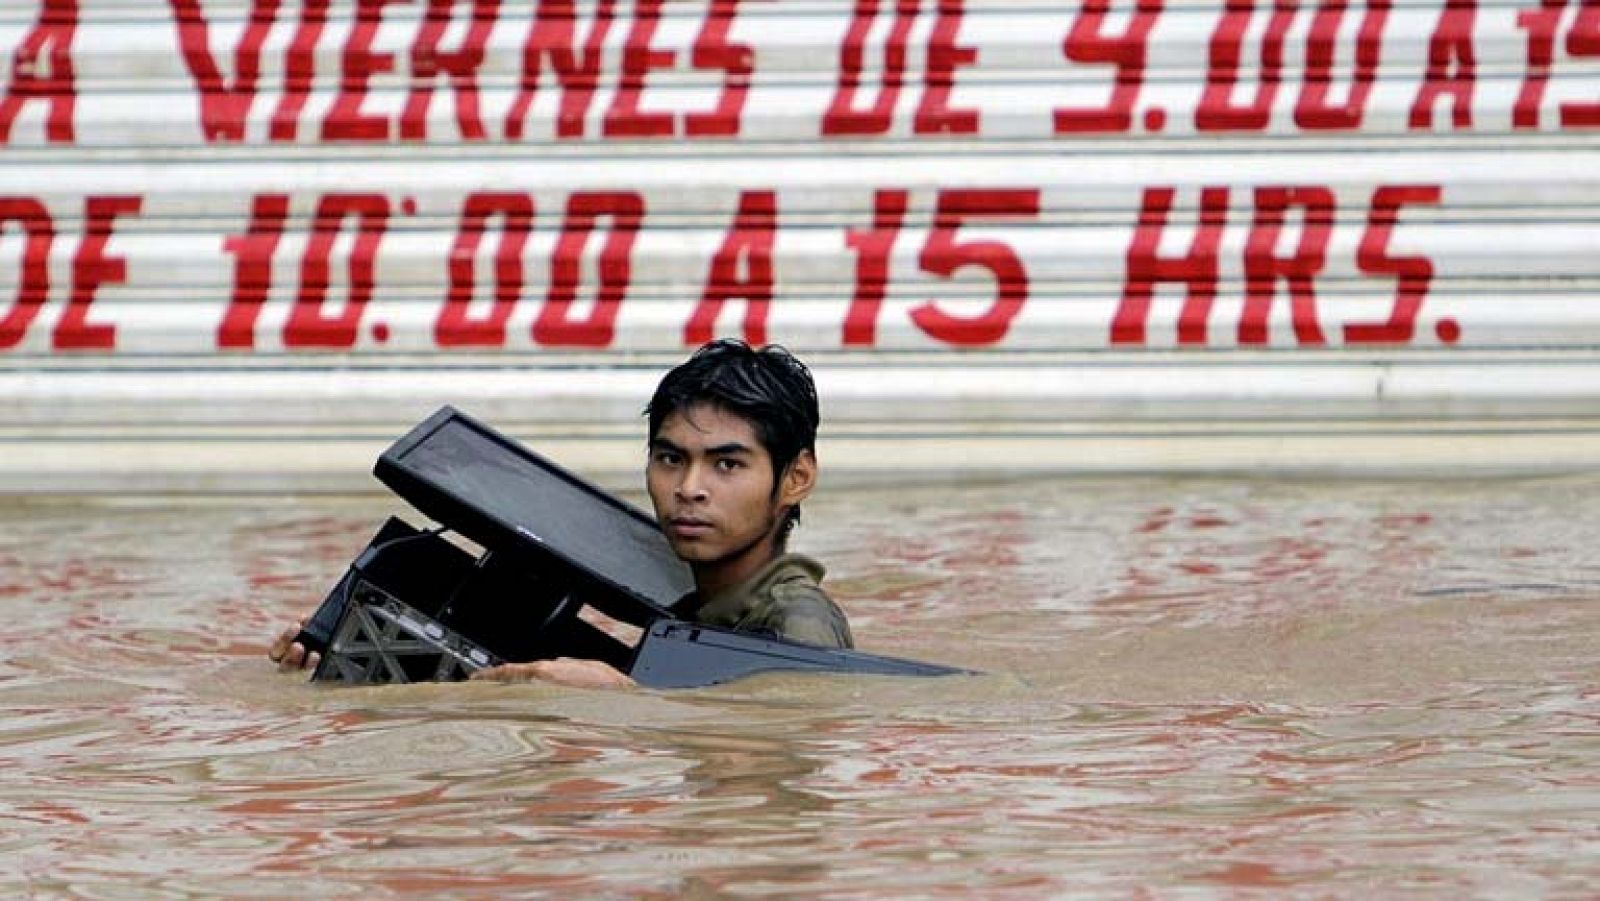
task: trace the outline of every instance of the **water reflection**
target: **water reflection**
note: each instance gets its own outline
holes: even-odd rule
[[[125,896],[267,894],[310,884],[327,893],[691,895],[768,894],[1012,896],[1277,888],[1335,897],[1390,893],[1581,895],[1600,880],[1600,610],[1600,516],[1585,502],[1600,482],[1566,481],[1400,484],[1139,480],[1032,482],[832,495],[810,505],[800,545],[824,559],[864,647],[984,669],[990,675],[929,682],[774,675],[701,692],[607,694],[534,686],[467,685],[325,690],[273,672],[259,657],[265,635],[316,600],[389,507],[376,503],[22,505],[0,508],[0,597],[9,625],[0,659],[0,886],[11,893]]]

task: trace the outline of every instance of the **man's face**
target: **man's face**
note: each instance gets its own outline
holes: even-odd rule
[[[783,499],[774,496],[774,475],[770,455],[760,442],[750,422],[719,407],[703,403],[668,415],[651,441],[646,483],[657,517],[677,556],[692,564],[709,564],[737,558],[757,548],[776,529]]]

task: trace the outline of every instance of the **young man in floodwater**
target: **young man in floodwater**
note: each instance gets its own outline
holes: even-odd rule
[[[703,624],[763,633],[815,646],[850,648],[853,644],[846,616],[820,586],[824,567],[808,557],[785,552],[788,534],[800,520],[800,505],[814,489],[819,471],[814,446],[820,413],[810,371],[787,350],[773,345],[756,350],[740,341],[720,340],[706,345],[664,377],[646,409],[649,425],[646,483],[657,519],[675,553],[689,565],[697,588],[672,607],[677,616]],[[539,679],[581,687],[621,687],[634,685],[630,677],[599,660],[561,658],[503,665],[479,671],[472,678],[514,682]],[[294,641],[299,625],[286,628],[269,649],[269,657],[286,670],[315,665],[318,656]]]

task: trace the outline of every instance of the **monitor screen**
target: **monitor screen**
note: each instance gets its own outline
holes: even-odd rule
[[[377,476],[421,511],[492,550],[506,549],[508,544],[552,553],[594,577],[658,608],[670,606],[694,587],[687,565],[677,558],[652,517],[447,406],[395,444],[379,461]]]

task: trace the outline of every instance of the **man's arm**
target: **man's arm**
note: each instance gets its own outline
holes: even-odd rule
[[[630,677],[609,664],[596,660],[564,657],[551,660],[504,664],[476,671],[470,678],[474,680],[512,683],[539,680],[580,688],[633,688],[638,684]],[[283,672],[313,669],[320,663],[321,654],[308,649],[296,640],[305,622],[304,617],[283,629],[269,647],[268,656]]]
[[[637,684],[632,678],[606,663],[596,660],[565,657],[524,663],[509,663],[480,670],[472,674],[471,680],[513,683],[540,680],[573,687],[586,688],[634,688]]]

